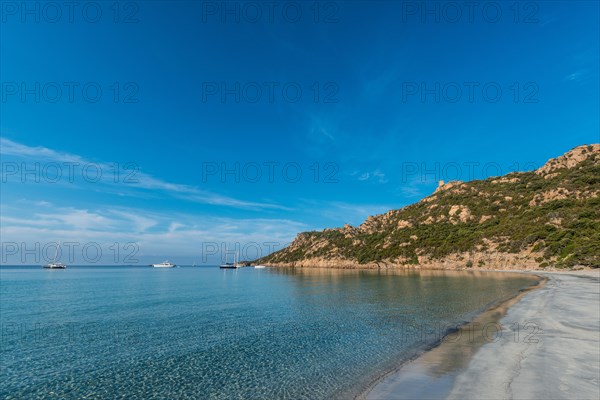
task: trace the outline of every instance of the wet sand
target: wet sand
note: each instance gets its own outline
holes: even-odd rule
[[[526,292],[487,311],[455,333],[447,336],[441,344],[383,379],[360,397],[370,399],[538,399],[542,398],[595,399],[600,397],[600,270],[578,273],[535,273],[549,280],[535,290]]]

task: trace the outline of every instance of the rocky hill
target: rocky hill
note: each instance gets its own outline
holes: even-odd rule
[[[600,268],[600,144],[580,146],[548,162],[536,171],[510,174],[484,180],[443,184],[431,195],[412,205],[380,215],[368,217],[362,225],[300,233],[290,246],[256,261],[272,266],[334,267],[341,268],[383,268],[405,266],[420,268],[471,269],[511,269]]]

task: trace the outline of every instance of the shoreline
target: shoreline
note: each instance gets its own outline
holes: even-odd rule
[[[448,334],[430,349],[407,361],[377,379],[363,392],[355,398],[359,400],[426,398],[431,399],[460,398],[512,398],[514,390],[506,393],[508,387],[514,383],[514,376],[505,371],[499,373],[496,366],[504,360],[506,365],[518,364],[517,375],[523,374],[522,353],[529,347],[529,351],[544,338],[543,332],[540,338],[535,337],[535,329],[543,325],[546,315],[540,315],[539,310],[523,303],[530,302],[532,297],[541,297],[544,301],[552,293],[560,291],[565,277],[574,277],[577,292],[577,281],[589,279],[600,284],[600,270],[596,270],[554,271],[550,272],[534,270],[486,270],[490,272],[521,273],[540,277],[538,283],[520,290],[510,298],[500,300],[478,315],[471,321],[461,326],[457,332]],[[481,328],[493,323],[500,327],[500,340],[485,340]],[[536,385],[520,382],[515,398],[536,398],[528,388]],[[539,319],[537,326],[519,318],[523,314],[536,315]],[[585,393],[600,394],[597,380]],[[582,396],[581,390],[577,393],[566,393],[565,398],[572,397],[589,398]],[[591,360],[595,371],[600,370],[600,360]],[[522,351],[506,352],[511,344]],[[594,301],[599,296],[597,289],[593,293],[593,283],[591,296]],[[535,377],[535,369],[528,368],[527,372]],[[596,354],[600,350],[597,340],[595,346]],[[543,359],[547,354],[539,353],[538,358]],[[600,332],[597,328],[591,330],[592,334]],[[596,305],[596,310],[592,309],[590,313],[599,312]],[[484,384],[482,378],[488,378],[488,382]],[[552,393],[545,393],[546,397],[552,397]],[[514,336],[514,344],[508,338]],[[537,369],[546,365],[541,362]],[[496,388],[491,394],[490,387]],[[575,340],[588,340],[576,337]],[[538,303],[545,304],[541,299]]]
[[[574,273],[596,271],[600,269],[581,265],[577,265],[570,269],[564,268],[558,268],[550,266],[541,269],[538,264],[527,258],[516,259],[512,253],[506,253],[513,258],[511,259],[499,257],[500,262],[487,264],[486,266],[478,266],[474,265],[471,267],[464,266],[462,262],[452,259],[423,262],[418,264],[399,264],[386,261],[370,262],[363,264],[348,260],[331,260],[311,259],[302,261],[286,262],[264,262],[260,264],[272,268],[324,269],[345,270],[378,270],[385,271],[390,270],[431,271],[463,271],[486,272],[542,273],[546,272],[551,273]],[[522,265],[528,265],[524,269]],[[503,257],[508,257],[504,253]]]
[[[457,346],[478,349],[483,343],[479,339],[483,338],[481,327],[497,324],[510,306],[514,304],[530,291],[540,288],[547,283],[548,279],[536,274],[539,280],[507,297],[502,298],[492,303],[468,321],[463,324],[454,332],[449,332],[437,342],[414,357],[404,361],[393,369],[383,374],[368,385],[367,389],[357,396],[355,400],[364,400],[374,398],[389,399],[388,395],[393,391],[389,384],[400,385],[420,386],[424,383],[430,384],[432,382],[422,382],[418,375],[426,373],[437,374],[436,367],[442,365],[442,369],[447,373],[458,367],[457,363],[464,366],[464,361],[469,361],[463,357],[459,360],[454,353],[458,348]],[[512,273],[518,273],[523,271],[505,270],[500,271],[482,270],[486,272],[497,273],[501,272]],[[424,393],[412,393],[408,398],[414,398]],[[402,372],[402,377],[396,377]],[[438,361],[434,366],[433,360]],[[450,360],[450,363],[444,362]]]

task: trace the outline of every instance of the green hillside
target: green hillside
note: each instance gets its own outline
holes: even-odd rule
[[[564,155],[551,160],[538,170],[469,182],[451,182],[438,188],[434,194],[413,205],[369,218],[359,226],[301,233],[290,246],[257,261],[272,265],[320,266],[336,259],[336,265],[371,266],[420,265],[425,259],[430,264],[455,256],[464,261],[463,268],[498,268],[498,264],[492,256],[504,255],[509,260],[514,255],[519,255],[535,268],[547,268],[600,267],[600,144],[577,147]]]

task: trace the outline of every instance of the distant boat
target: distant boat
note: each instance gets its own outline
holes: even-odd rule
[[[43,268],[48,269],[66,269],[67,266],[65,264],[56,261],[58,257],[58,252],[60,245],[59,243],[56,247],[56,249],[54,257],[54,262],[51,262],[43,266]]]
[[[168,261],[164,261],[164,262],[156,264],[152,264],[152,267],[159,268],[171,268],[176,267],[176,265]]]
[[[234,257],[234,262],[232,263],[227,262],[227,261],[219,266],[222,269],[235,269],[243,267],[243,266],[238,263],[238,254],[236,253]],[[225,252],[226,258],[227,256],[227,248]]]
[[[266,268],[266,266],[262,265],[255,265],[254,268],[258,269],[262,269]]]
[[[58,262],[51,262],[53,263],[49,263],[43,266],[43,268],[48,269],[66,269],[67,266],[65,264]]]

